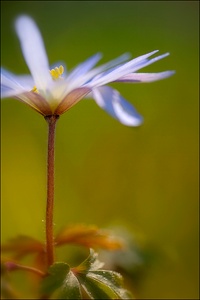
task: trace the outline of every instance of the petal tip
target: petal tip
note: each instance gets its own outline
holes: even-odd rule
[[[32,18],[25,14],[21,14],[23,15],[19,15],[15,20],[15,27],[17,30],[21,30],[22,27],[26,26],[27,22],[33,22]]]

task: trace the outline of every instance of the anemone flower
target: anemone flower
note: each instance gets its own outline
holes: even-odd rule
[[[169,55],[168,53],[149,59],[149,57],[158,52],[158,50],[151,52],[128,61],[130,55],[126,53],[115,59],[98,67],[95,66],[102,56],[99,52],[77,66],[72,71],[67,72],[62,65],[58,65],[52,69],[50,68],[42,37],[38,28],[34,21],[29,16],[23,15],[16,18],[15,27],[21,46],[24,58],[30,71],[31,75],[15,75],[1,67],[1,98],[13,97],[27,104],[45,117],[51,115],[55,115],[59,116],[68,110],[78,102],[85,97],[92,97],[98,105],[113,117],[120,121],[123,124],[129,126],[137,126],[141,124],[142,118],[137,112],[134,107],[123,98],[118,91],[106,85],[113,82],[137,83],[140,82],[151,82],[166,78],[172,75],[175,71],[167,71],[156,73],[135,73],[140,69],[149,65]]]
[[[23,54],[31,75],[16,75],[1,68],[1,98],[13,97],[27,104],[40,114],[44,116],[48,124],[48,141],[47,164],[47,191],[46,214],[46,240],[45,261],[49,267],[54,263],[54,250],[55,244],[53,230],[54,182],[54,163],[55,133],[56,123],[59,116],[68,110],[84,97],[92,97],[98,105],[123,124],[129,126],[137,126],[141,124],[142,118],[137,112],[132,105],[123,98],[118,91],[106,85],[113,82],[127,82],[131,83],[146,82],[151,82],[169,77],[175,72],[173,71],[168,71],[157,73],[135,73],[140,69],[149,65],[169,55],[169,52],[153,58],[149,58],[158,51],[157,50],[133,59],[128,62],[129,54],[125,54],[105,64],[95,67],[101,57],[100,52],[94,55],[79,65],[69,72],[61,65],[50,68],[43,41],[40,33],[34,21],[26,15],[22,15],[17,18],[15,24],[15,28],[20,41]]]

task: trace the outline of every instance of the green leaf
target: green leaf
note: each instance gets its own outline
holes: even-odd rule
[[[70,271],[67,276],[64,284],[63,285],[61,290],[58,295],[58,299],[82,299],[80,288],[80,285],[78,280],[74,274]]]
[[[118,297],[116,298],[121,299],[133,299],[133,297],[131,293],[123,288],[123,279],[121,275],[121,274],[118,273],[113,271],[103,270],[99,270],[97,271],[93,271],[88,273],[88,276],[91,278],[96,280],[109,287],[116,293]]]
[[[104,270],[100,270],[102,263],[98,259],[98,254],[91,249],[90,254],[85,261],[75,268],[70,269],[68,265],[64,263],[56,263],[50,267],[49,271],[49,275],[43,279],[41,290],[42,294],[47,297],[52,297],[55,299],[82,299],[81,288],[85,291],[89,298],[94,299],[133,299],[133,297],[128,291],[123,288],[123,281],[122,277],[119,273],[112,271]]]
[[[80,280],[82,286],[91,299],[119,299],[119,298],[115,292],[108,286],[90,277],[89,274],[84,276],[83,274],[79,276],[79,280]]]
[[[95,271],[89,272],[86,274],[79,274],[78,277],[81,284],[85,290],[92,299],[133,299],[133,295],[128,291],[123,288],[122,283],[123,285],[122,277],[119,273],[112,271],[103,270],[99,271]]]
[[[50,267],[49,270],[49,275],[42,280],[41,291],[45,296],[52,296],[53,293],[55,293],[57,299],[81,299],[80,285],[76,277],[70,269],[70,267],[65,263],[56,263]]]
[[[80,265],[76,268],[74,270],[75,273],[82,286],[91,299],[133,299],[133,295],[123,288],[123,280],[122,276],[118,273],[113,271],[103,270],[99,270],[103,264],[97,259],[98,255],[91,248],[89,257]]]
[[[79,265],[76,269],[78,273],[80,272],[82,273],[94,270],[97,270],[101,268],[104,264],[98,260],[98,253],[94,252],[94,250],[92,249],[90,249],[90,254],[84,262]]]

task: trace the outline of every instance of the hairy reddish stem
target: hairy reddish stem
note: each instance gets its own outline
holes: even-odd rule
[[[47,193],[46,214],[46,249],[47,265],[49,266],[53,264],[54,262],[54,245],[53,224],[53,220],[54,198],[54,158],[55,146],[54,148],[55,142],[55,132],[56,122],[59,116],[55,115],[50,115],[52,116],[46,116],[45,118],[48,124],[48,146],[47,167]]]

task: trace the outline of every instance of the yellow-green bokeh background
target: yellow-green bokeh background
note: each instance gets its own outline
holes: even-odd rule
[[[144,124],[139,128],[131,128],[123,126],[104,112],[91,100],[82,101],[61,117],[57,127],[56,146],[56,185],[55,230],[67,224],[81,222],[88,224],[95,224],[101,227],[120,226],[129,230],[134,234],[141,236],[164,253],[164,260],[154,266],[141,281],[137,292],[139,298],[158,299],[198,299],[198,53],[199,48],[198,39],[198,1],[73,1],[1,1],[1,37],[2,65],[12,71],[18,73],[27,73],[28,69],[23,59],[14,29],[13,22],[16,16],[22,13],[30,14],[37,22],[43,35],[50,63],[65,61],[69,69],[98,51],[104,54],[102,62],[106,62],[128,51],[135,57],[157,49],[162,53],[170,52],[170,56],[141,71],[146,72],[176,70],[176,75],[168,79],[150,84],[117,84],[113,85],[131,102],[144,117]],[[28,107],[15,100],[2,100],[1,121],[1,143],[2,151],[1,170],[2,204],[1,208],[2,242],[19,234],[29,235],[40,239],[44,239],[45,188],[46,180],[46,159],[47,127],[43,118]]]

